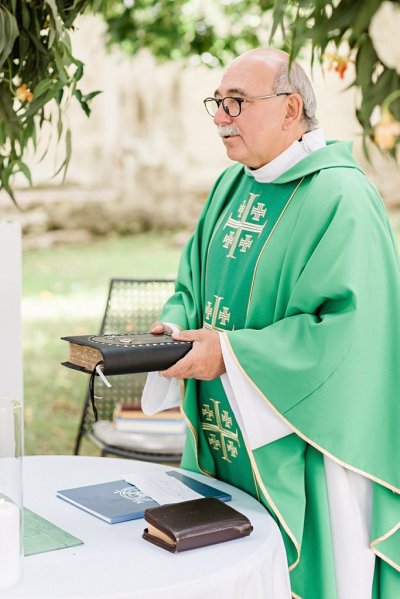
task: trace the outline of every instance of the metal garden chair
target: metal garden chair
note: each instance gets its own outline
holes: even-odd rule
[[[140,400],[147,373],[108,376],[112,388],[107,388],[96,376],[94,386],[99,421],[94,421],[89,392],[86,393],[83,410],[74,450],[75,455],[79,454],[82,438],[86,436],[99,447],[103,456],[111,454],[117,456],[157,462],[179,462],[183,447],[185,434],[159,434],[127,433],[115,430],[113,423],[113,415],[117,403],[127,404],[140,407]],[[126,332],[147,332],[152,322],[158,319],[163,304],[174,293],[174,279],[131,279],[113,278],[110,283],[109,292],[100,333],[107,334]]]

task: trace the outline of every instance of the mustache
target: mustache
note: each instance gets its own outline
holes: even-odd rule
[[[220,125],[222,126],[218,126],[218,134],[220,137],[224,137],[238,135],[240,134],[239,129],[234,125]]]

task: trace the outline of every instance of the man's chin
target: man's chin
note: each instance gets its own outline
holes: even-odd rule
[[[228,158],[240,162],[243,157],[238,144],[237,143],[238,137],[234,138],[235,137],[230,137],[228,138],[223,138],[223,141]]]

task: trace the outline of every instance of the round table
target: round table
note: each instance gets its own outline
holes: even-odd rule
[[[57,490],[117,480],[130,473],[173,469],[170,467],[130,460],[74,456],[33,456],[24,458],[24,505],[44,518],[82,540],[84,545],[24,557],[24,579],[18,586],[0,592],[0,597],[15,599],[197,599],[208,597],[223,599],[290,599],[290,588],[285,550],[278,527],[265,508],[249,495],[229,485],[199,474],[184,472],[197,479],[229,492],[232,496],[231,505],[249,517],[255,529],[250,536],[232,541],[176,554],[172,554],[143,540],[141,535],[145,526],[143,518],[111,525],[88,513],[56,497]]]

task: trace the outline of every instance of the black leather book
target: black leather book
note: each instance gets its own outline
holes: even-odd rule
[[[123,374],[164,370],[180,360],[192,348],[192,342],[177,341],[168,335],[157,335],[149,333],[130,333],[128,334],[117,334],[74,336],[62,337],[69,345],[69,353],[68,360],[61,365],[88,373],[92,373],[98,364],[105,375]]]
[[[247,536],[252,532],[253,528],[249,519],[243,514],[226,504],[215,498],[203,498],[183,502],[170,504],[146,509],[144,513],[144,517],[148,525],[142,535],[144,539],[173,553],[236,539]]]

